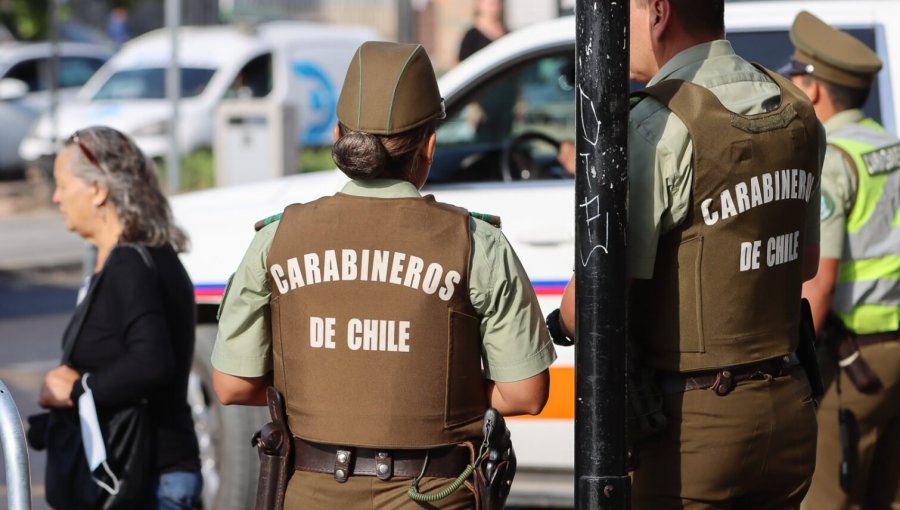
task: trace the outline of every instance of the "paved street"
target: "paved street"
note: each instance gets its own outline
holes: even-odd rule
[[[0,375],[0,379],[9,387],[24,422],[28,415],[39,412],[36,401],[43,373],[57,365],[60,355],[60,339],[73,308],[80,276],[77,270],[57,270],[45,269],[40,271],[0,272]],[[31,465],[33,509],[38,510],[48,509],[44,500],[43,487],[44,453],[31,450],[30,455]],[[4,477],[0,482],[0,500],[6,502],[5,469]]]

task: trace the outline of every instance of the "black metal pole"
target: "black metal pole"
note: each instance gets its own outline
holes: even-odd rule
[[[630,508],[630,485],[626,470],[625,401],[627,283],[625,249],[627,178],[627,139],[629,50],[628,45],[629,1],[576,0],[577,77],[576,170],[576,343],[575,474],[575,509],[621,510]]]

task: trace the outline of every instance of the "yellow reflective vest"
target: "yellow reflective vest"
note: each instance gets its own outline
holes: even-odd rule
[[[868,119],[833,132],[829,138],[829,143],[844,151],[856,165],[858,179],[858,188],[853,207],[847,218],[844,246],[832,308],[851,331],[861,334],[896,331],[900,325],[900,140],[888,133],[874,120]]]

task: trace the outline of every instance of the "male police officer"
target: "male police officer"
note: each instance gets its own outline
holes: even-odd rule
[[[639,463],[633,478],[634,509],[703,508],[798,508],[813,472],[816,423],[810,387],[793,354],[797,347],[801,282],[814,276],[818,259],[818,224],[819,178],[824,134],[807,99],[790,82],[749,64],[735,54],[724,37],[723,0],[631,0],[631,78],[651,85],[634,99],[629,122],[629,180],[628,259],[631,282],[630,333],[641,364],[657,369],[668,427],[637,445]],[[561,326],[571,331],[574,320],[574,285],[570,282],[561,309]]]
[[[505,414],[538,414],[546,401],[549,383],[548,368],[555,357],[530,281],[500,229],[418,193],[427,176],[435,145],[434,120],[442,118],[443,106],[431,64],[422,46],[370,41],[361,46],[351,63],[338,104],[335,155],[339,168],[353,179],[338,195],[287,208],[282,219],[262,228],[252,242],[225,295],[213,358],[215,390],[223,403],[264,404],[266,387],[273,383],[285,396],[288,423],[295,438],[297,470],[287,488],[286,505],[305,508],[420,508],[406,495],[413,477],[424,475],[418,489],[432,494],[445,488],[471,464],[474,451],[460,444],[480,441],[481,419],[488,405]],[[432,505],[439,508],[475,508],[469,480],[464,487]]]
[[[831,384],[820,406],[816,472],[807,499],[810,509],[879,508],[900,507],[897,488],[900,481],[900,289],[900,141],[863,113],[861,109],[882,63],[873,51],[848,33],[831,27],[806,11],[798,15],[789,34],[796,51],[786,70],[796,85],[808,95],[820,120],[824,122],[829,143],[823,168],[821,210],[821,249],[818,275],[804,286],[804,294],[810,301],[818,331],[830,312],[854,335],[856,345],[840,364],[847,367],[864,362],[881,382],[881,388],[858,389],[850,377],[843,378],[839,395],[836,384]],[[838,415],[839,406],[852,411],[859,429],[858,462],[850,476],[849,494],[840,487],[841,442]]]

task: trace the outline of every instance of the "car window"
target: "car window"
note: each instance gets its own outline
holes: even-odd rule
[[[103,60],[99,59],[83,57],[62,57],[60,64],[59,79],[60,87],[64,88],[69,87],[81,87],[96,71],[103,64]]]
[[[772,70],[777,70],[789,61],[794,51],[787,30],[771,30],[767,31],[739,32],[731,32],[727,34],[727,39],[731,41],[736,53],[749,61],[758,63]],[[876,79],[864,108],[867,115],[880,122],[882,117],[879,99],[878,81]],[[875,28],[844,29],[862,41],[871,48],[875,49]]]
[[[4,78],[11,78],[19,80],[27,84],[30,92],[34,92],[44,90],[48,87],[41,70],[42,64],[41,59],[24,60],[14,65],[9,69]]]
[[[158,99],[165,98],[165,76],[166,70],[162,68],[147,68],[145,69],[132,69],[115,72],[109,78],[94,95],[93,100]],[[181,91],[182,97],[193,97],[202,93],[215,72],[215,69],[199,68],[181,68]]]
[[[265,97],[271,92],[273,83],[272,68],[272,54],[265,54],[254,58],[247,63],[237,74],[235,78],[229,86],[225,93],[225,98],[260,98]]]
[[[574,69],[573,54],[567,53],[536,58],[492,77],[460,101],[451,106],[447,118],[438,130],[437,139],[438,146],[430,182],[462,182],[500,180],[502,176],[500,169],[505,145],[519,135],[536,133],[560,141],[573,137],[575,122]],[[548,143],[529,144],[529,161],[540,159],[545,163],[556,156],[556,148]]]

